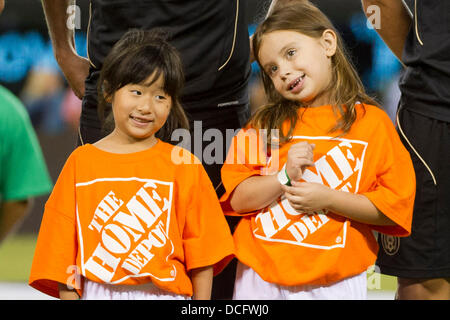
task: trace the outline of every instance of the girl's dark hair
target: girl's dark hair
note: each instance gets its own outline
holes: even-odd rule
[[[253,47],[255,59],[260,66],[259,53],[263,36],[268,33],[281,30],[288,30],[297,32],[313,38],[320,38],[325,30],[330,29],[334,31],[337,37],[337,45],[336,52],[332,59],[332,78],[329,89],[331,93],[330,97],[334,112],[338,117],[336,124],[329,132],[339,131],[339,135],[347,133],[356,119],[356,112],[355,105],[359,102],[379,106],[376,101],[367,95],[357,72],[348,57],[343,41],[330,21],[319,9],[309,2],[292,1],[287,4],[276,5],[270,16],[258,26],[253,37]],[[273,129],[279,129],[279,144],[289,141],[298,119],[298,109],[303,106],[300,102],[287,100],[277,92],[270,77],[261,68],[261,77],[269,103],[261,107],[250,120],[250,124],[259,129],[268,129],[269,133]],[[285,120],[289,121],[289,128],[286,134],[282,127]]]
[[[160,29],[155,29],[150,31],[131,29],[124,34],[114,46],[104,61],[97,86],[98,98],[98,112],[105,131],[111,132],[114,126],[110,102],[115,92],[128,84],[142,84],[150,75],[154,74],[153,81],[155,81],[162,75],[164,82],[164,90],[172,99],[172,106],[167,120],[163,126],[155,135],[161,140],[169,142],[173,131],[178,128],[188,129],[189,122],[179,100],[180,95],[184,82],[184,77],[182,63],[177,50],[167,42],[168,35]]]

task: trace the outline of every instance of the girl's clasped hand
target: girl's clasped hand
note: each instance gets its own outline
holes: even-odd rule
[[[329,196],[332,189],[322,184],[311,182],[300,181],[305,169],[310,166],[314,166],[313,153],[315,145],[307,142],[300,142],[291,146],[288,152],[286,167],[286,172],[291,182],[291,186],[282,185],[284,195],[292,207],[300,213],[305,213],[312,214],[315,212],[325,209],[329,204]]]

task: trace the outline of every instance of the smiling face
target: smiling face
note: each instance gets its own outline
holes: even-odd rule
[[[115,124],[115,128],[113,134],[127,141],[141,141],[147,139],[155,139],[154,135],[165,123],[170,112],[172,101],[171,97],[164,91],[164,81],[161,75],[155,82],[152,75],[140,84],[128,84],[116,91],[111,100]]]
[[[259,61],[265,72],[271,79],[276,90],[286,99],[295,101],[299,101],[306,105],[313,107],[322,105],[328,103],[328,89],[332,79],[332,65],[331,58],[336,51],[336,36],[334,32],[330,30],[325,30],[321,38],[316,39],[302,34],[298,32],[285,30],[271,32],[263,35],[261,41],[259,53]]]

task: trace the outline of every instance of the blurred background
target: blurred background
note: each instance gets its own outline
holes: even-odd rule
[[[0,18],[0,84],[13,92],[26,106],[39,140],[52,179],[54,183],[68,156],[75,147],[81,103],[68,86],[54,58],[40,0],[6,0],[6,6]],[[327,14],[341,34],[347,46],[348,50],[368,92],[382,104],[393,121],[400,93],[397,82],[401,69],[400,64],[373,29],[368,26],[359,0],[312,0],[315,4]],[[35,198],[33,208],[15,235],[0,244],[0,299],[49,299],[26,285],[45,203],[48,196]],[[395,279],[368,272],[369,299],[393,299],[396,286]],[[78,0],[75,19],[76,31],[76,49],[80,55],[86,56],[86,34],[89,18],[89,0]],[[271,0],[244,0],[248,8],[248,26],[250,35],[266,13]],[[251,107],[253,111],[265,102],[264,93],[260,84],[257,65],[253,63],[250,89]]]

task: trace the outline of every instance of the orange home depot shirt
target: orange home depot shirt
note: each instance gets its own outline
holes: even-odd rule
[[[31,286],[54,297],[59,297],[58,282],[73,285],[74,269],[90,280],[103,283],[133,285],[151,282],[163,289],[177,294],[192,295],[192,285],[187,273],[191,269],[212,265],[233,254],[234,250],[233,240],[213,187],[201,164],[176,164],[171,160],[174,154],[176,158],[182,149],[158,140],[155,146],[147,150],[130,154],[114,154],[103,151],[90,144],[77,148],[69,157],[47,202],[39,234],[29,281]],[[82,293],[81,287],[77,292]]]
[[[365,195],[388,217],[395,222],[397,226],[375,226],[359,223],[330,212],[318,212],[312,215],[296,212],[283,196],[266,208],[244,215],[234,233],[237,259],[253,269],[266,281],[282,285],[327,284],[361,273],[375,262],[378,246],[372,230],[398,236],[410,235],[415,188],[415,176],[410,157],[400,140],[393,125],[385,112],[375,106],[365,105],[356,106],[358,116],[349,133],[338,138],[328,133],[335,123],[335,118],[331,105],[299,110],[299,120],[293,132],[293,140],[277,149],[269,150],[270,157],[265,157],[260,144],[257,148],[248,141],[260,140],[253,129],[241,130],[231,144],[226,162],[222,169],[222,179],[227,192],[221,199],[225,214],[233,214],[228,201],[230,195],[240,182],[253,175],[275,174],[284,166],[290,145],[303,141],[315,144],[314,155],[315,166],[305,169],[302,180],[326,185],[333,189]]]

